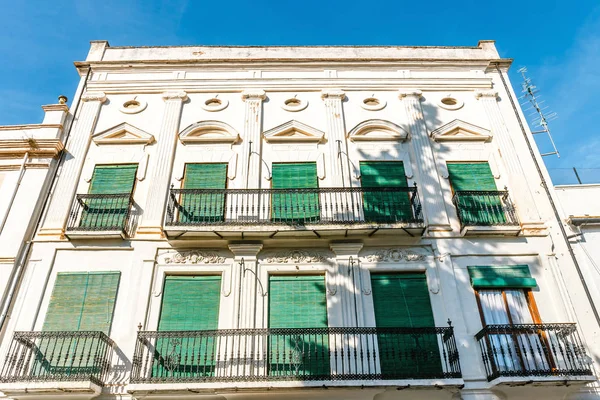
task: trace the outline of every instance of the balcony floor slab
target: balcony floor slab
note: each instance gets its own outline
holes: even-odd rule
[[[58,398],[67,398],[75,400],[84,400],[91,399],[101,393],[102,387],[90,381],[71,382],[65,381],[49,381],[45,382],[22,382],[0,383],[0,392],[11,398],[15,399]]]
[[[466,236],[518,236],[521,231],[521,227],[518,225],[511,225],[509,226],[466,226],[461,229],[461,235]]]

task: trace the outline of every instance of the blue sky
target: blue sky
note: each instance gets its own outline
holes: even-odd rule
[[[18,1],[0,0],[0,23],[3,33],[0,38],[0,125],[40,122],[43,115],[39,105],[54,103],[59,94],[73,95],[78,79],[72,61],[85,59],[90,40],[108,40],[112,46],[134,45],[353,45],[476,45],[479,39],[495,39],[501,56],[515,59],[510,76],[516,91],[520,91],[518,67],[527,65],[530,76],[541,90],[546,105],[560,116],[550,125],[562,158],[545,158],[549,168],[599,168],[596,172],[600,179],[600,109],[597,102],[600,92],[600,4],[597,0],[560,1],[556,0],[508,0],[499,2],[430,0],[426,1],[385,0],[377,2],[320,0],[275,1],[159,1],[87,0],[51,2],[34,0]]]

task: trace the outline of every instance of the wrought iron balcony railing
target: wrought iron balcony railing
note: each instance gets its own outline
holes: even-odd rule
[[[78,194],[73,204],[69,217],[67,225],[67,231],[73,232],[80,231],[118,231],[124,233],[128,224],[133,203],[133,196],[129,193],[124,194]]]
[[[578,376],[593,375],[590,367],[591,359],[588,355],[578,335],[575,324],[570,323],[554,324],[491,325],[485,327],[475,336],[479,343],[488,380],[492,380],[501,377],[538,376]]]
[[[19,382],[48,382],[65,381],[74,382],[89,381],[99,386],[103,386],[106,381],[112,355],[113,342],[108,336],[101,332],[93,331],[56,331],[52,332],[15,332],[0,374],[0,382],[6,383]]]
[[[444,379],[461,377],[459,358],[452,327],[432,328],[294,328],[155,332],[145,331],[139,332],[133,361],[131,383],[202,382],[261,381],[288,380],[300,381],[351,380]]]
[[[508,191],[456,191],[453,197],[453,202],[457,210],[458,216],[462,227],[467,226],[508,226],[519,225],[515,208],[509,197]]]
[[[343,224],[366,223],[390,224],[397,223],[423,223],[422,209],[416,187],[391,187],[387,188],[326,188],[304,189],[171,189],[167,209],[166,226],[179,226],[261,224],[289,224],[293,225],[314,224]]]

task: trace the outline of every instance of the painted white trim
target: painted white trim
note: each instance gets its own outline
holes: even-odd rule
[[[347,137],[352,141],[405,141],[409,139],[409,134],[407,130],[396,124],[389,121],[377,119],[372,119],[361,122],[348,132]]]
[[[233,144],[237,142],[240,137],[238,132],[233,127],[226,123],[219,121],[210,120],[197,122],[188,126],[179,133],[179,139],[184,145],[202,143],[229,143]]]
[[[325,135],[324,132],[315,128],[295,120],[291,120],[285,123],[268,130],[263,133],[264,140],[269,143],[303,142],[314,143],[318,143],[322,141]]]

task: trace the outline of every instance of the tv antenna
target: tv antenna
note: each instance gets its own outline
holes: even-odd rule
[[[560,156],[550,131],[548,122],[557,118],[557,113],[555,112],[547,111],[548,107],[543,105],[544,101],[540,101],[541,96],[538,89],[526,75],[527,69],[526,67],[522,67],[518,71],[523,76],[523,81],[521,85],[523,94],[519,98],[520,100],[524,99],[527,100],[520,105],[524,106],[527,105],[531,106],[523,111],[531,111],[528,116],[531,124],[536,130],[532,130],[532,134],[536,135],[541,134],[545,134],[550,142],[552,150],[541,154],[542,157],[556,155],[559,159]]]

